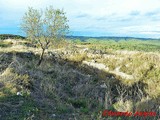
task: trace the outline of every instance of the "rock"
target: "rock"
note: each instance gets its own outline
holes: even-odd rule
[[[17,92],[17,96],[22,96],[22,93],[21,92]]]
[[[99,86],[102,88],[107,88],[106,84],[105,83]]]
[[[89,62],[87,61],[83,61],[83,64],[87,64],[89,66],[93,66],[91,67],[98,68],[100,70],[104,70],[108,71],[110,69],[108,67],[101,63],[96,63],[95,61],[93,62],[94,61]]]
[[[52,114],[52,117],[56,117],[56,114]]]

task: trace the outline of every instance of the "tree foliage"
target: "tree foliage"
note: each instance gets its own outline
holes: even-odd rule
[[[35,9],[31,7],[29,8],[28,9],[28,10],[24,15],[22,19],[21,29],[24,31],[28,39],[32,40],[32,42],[39,44],[42,50],[42,52],[38,65],[40,65],[42,61],[45,50],[52,44],[54,44],[59,41],[62,40],[67,33],[69,28],[68,23],[68,21],[64,11],[59,9],[55,9],[51,6],[47,8],[44,11]]]

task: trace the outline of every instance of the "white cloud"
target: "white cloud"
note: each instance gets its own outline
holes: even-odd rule
[[[150,31],[153,31],[154,29],[159,30],[156,26],[160,24],[160,14],[156,13],[156,11],[160,11],[160,1],[158,0],[0,0],[0,6],[1,4],[0,13],[1,18],[0,22],[2,23],[7,21],[9,26],[10,25],[18,25],[24,13],[27,9],[30,5],[31,6],[38,9],[44,8],[50,5],[51,5],[56,8],[62,8],[66,11],[70,26],[72,32],[73,31],[85,31],[89,33],[94,32],[98,35],[100,32],[104,34],[103,36],[108,35],[108,32],[111,33],[121,34],[126,32],[126,35],[129,34],[129,36],[134,29],[135,34],[147,34],[143,32],[138,32],[147,29]],[[0,27],[4,27],[8,24],[5,23],[5,24],[1,24]],[[144,26],[150,25],[150,27],[148,28]],[[154,17],[153,15],[151,19],[151,15],[154,14]],[[151,35],[153,33],[151,32],[150,32]],[[159,35],[160,38],[160,36],[158,33],[157,36]]]

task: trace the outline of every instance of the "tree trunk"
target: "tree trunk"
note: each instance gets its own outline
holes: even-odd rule
[[[42,49],[42,51],[39,61],[37,65],[39,66],[41,63],[42,62],[45,50],[46,49]]]

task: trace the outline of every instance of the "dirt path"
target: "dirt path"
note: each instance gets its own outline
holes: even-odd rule
[[[110,68],[105,65],[101,63],[97,63],[93,61],[88,62],[90,61],[83,61],[82,63],[92,67],[96,68],[100,70],[104,70],[105,71],[116,75],[121,77],[123,79],[127,79],[132,80],[135,78],[131,75],[129,75],[125,73],[120,71],[120,67],[117,67],[115,70],[111,71],[108,69]]]

